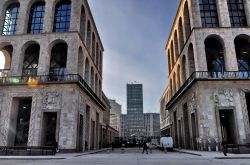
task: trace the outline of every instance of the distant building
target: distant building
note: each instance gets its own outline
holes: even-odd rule
[[[145,131],[144,136],[149,137],[160,137],[160,114],[158,113],[144,113],[144,125]]]
[[[159,137],[160,135],[160,115],[155,113],[143,113],[143,85],[141,84],[127,84],[127,115],[122,115],[121,118],[121,137],[131,138],[134,137],[138,138],[145,137]]]
[[[121,135],[120,131],[121,129],[121,105],[119,104],[114,100],[109,99],[110,105],[111,106],[110,113],[110,126],[112,127],[119,132],[120,137]]]

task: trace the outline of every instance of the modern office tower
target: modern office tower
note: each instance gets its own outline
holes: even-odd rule
[[[160,133],[160,114],[158,113],[144,113],[144,123],[145,133],[145,137],[158,138],[159,138],[161,134]]]
[[[217,150],[223,140],[230,144],[243,144],[250,143],[250,85],[250,76],[249,72],[250,62],[250,1],[246,0],[180,0],[179,5],[166,46],[166,50],[168,63],[168,86],[161,99],[161,108],[162,115],[166,120],[162,118],[162,130],[168,133],[173,137],[175,146],[188,149]],[[163,113],[164,109],[167,113]]]
[[[26,0],[17,1],[7,0],[0,0],[0,7],[1,11],[0,18],[0,51],[4,54],[5,60],[4,68],[0,72],[0,146],[41,146],[50,145],[57,140],[60,151],[82,151],[92,149],[97,149],[104,145],[105,133],[108,123],[104,121],[103,117],[107,111],[109,103],[102,93],[102,73],[103,53],[104,49],[88,4],[86,0],[44,0],[40,1]]]

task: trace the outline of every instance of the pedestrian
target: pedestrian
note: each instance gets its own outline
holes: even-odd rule
[[[223,153],[226,157],[227,155],[227,140],[225,139],[223,139],[222,142]]]
[[[143,149],[142,153],[143,155],[145,150],[147,155],[148,153],[148,149],[147,142],[145,140],[143,143]]]

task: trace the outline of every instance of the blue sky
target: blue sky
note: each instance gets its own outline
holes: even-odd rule
[[[105,50],[104,57],[103,89],[108,98],[115,99],[115,100],[122,105],[122,112],[126,114],[126,84],[135,81],[143,84],[144,112],[160,112],[160,107],[159,100],[167,84],[167,62],[165,52],[165,46],[178,5],[179,0],[88,0]]]

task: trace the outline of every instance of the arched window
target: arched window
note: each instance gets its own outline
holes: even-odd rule
[[[179,40],[180,50],[182,50],[184,45],[184,40],[183,27],[182,20],[180,17],[179,22],[178,28],[179,36]]]
[[[184,22],[185,28],[186,40],[188,38],[191,33],[191,31],[190,19],[189,10],[188,3],[186,0],[184,7]]]
[[[170,50],[168,50],[168,63],[169,75],[171,71],[171,57]]]
[[[95,35],[96,34],[92,33],[92,57],[94,61],[95,57],[95,50],[96,52],[95,47],[95,43],[96,45],[95,40]]]
[[[186,57],[185,54],[182,58],[182,62],[181,67],[182,68],[181,70],[182,74],[181,72],[182,78],[182,83],[184,83],[185,82],[187,78],[186,73]]]
[[[216,0],[200,0],[199,7],[200,5],[200,11],[202,26],[203,27],[211,28],[212,27],[218,27],[219,25],[217,10],[216,4]]]
[[[6,77],[10,74],[9,73],[11,66],[12,57],[13,47],[11,45],[7,45],[0,49],[0,70],[1,68],[0,73],[0,77]]]
[[[177,93],[176,92],[176,73],[174,71],[173,80],[173,91],[174,93],[173,94]]]
[[[56,32],[68,32],[70,28],[70,24],[71,8],[71,1],[69,0],[61,0],[61,1],[57,3],[55,10],[54,21],[53,31]]]
[[[95,78],[95,93],[98,94],[98,78],[96,73]]]
[[[99,97],[101,97],[102,93],[102,83],[100,79],[99,81]]]
[[[171,78],[170,81],[170,96],[172,97],[174,93],[173,89],[172,80]]]
[[[189,68],[189,72],[190,76],[194,71],[195,73],[195,66],[194,57],[193,44],[191,43],[188,48],[188,58]]]
[[[31,75],[37,75],[37,72],[39,60],[40,46],[37,44],[33,44],[31,45],[26,49],[24,57],[23,66],[23,72],[22,72],[24,76]]]
[[[87,38],[86,43],[87,41],[86,45],[89,52],[90,52],[91,44],[91,26],[89,21],[88,20],[87,27]]]
[[[178,40],[177,32],[176,30],[174,34],[174,38],[175,52],[175,59],[177,59],[179,55],[180,51],[179,53]]]
[[[171,41],[171,62],[172,70],[174,68],[175,60],[175,59],[174,56],[175,58],[174,52],[174,48],[173,41]]]
[[[53,47],[51,51],[50,68],[50,74],[57,75],[65,75],[66,73],[67,58],[67,54],[68,46],[66,43],[58,43]]]
[[[243,0],[227,0],[229,13],[230,17],[231,25],[234,27],[246,27],[247,25],[246,17],[245,12]]]
[[[237,58],[238,66],[239,71],[243,72],[247,72],[245,73],[248,74],[250,65],[250,43],[249,41],[250,37],[245,35],[241,35],[236,37],[234,42],[235,44],[236,54]]]
[[[6,9],[4,22],[2,34],[5,35],[14,35],[16,31],[17,20],[18,18],[20,4],[19,3],[15,3],[10,5]]]
[[[90,84],[89,80],[90,76],[90,69],[89,62],[88,58],[86,58],[85,65],[85,75],[84,73],[85,77],[85,81],[89,84]]]
[[[99,67],[100,65],[99,69],[101,74],[102,74],[102,69],[103,63],[102,65],[103,62],[102,51],[100,51],[100,63]]]
[[[225,71],[224,56],[223,47],[221,43],[217,38],[213,37],[208,37],[205,41],[205,47],[206,53],[207,65],[208,71],[212,73],[211,76],[216,77],[220,77],[223,72]]]
[[[30,8],[30,13],[28,25],[28,29],[27,32],[30,33],[36,34],[37,33],[41,33],[43,29],[43,23],[45,8],[45,2],[39,1],[32,5],[31,10]]]
[[[177,86],[179,89],[181,85],[180,80],[180,65],[178,65],[177,70]]]
[[[85,31],[86,27],[86,15],[84,6],[83,5],[81,9],[81,13],[80,28],[80,33],[84,42],[85,42],[85,35],[86,31],[85,33],[86,29]]]
[[[82,78],[83,76],[83,70],[84,60],[84,56],[81,46],[78,51],[78,73]]]
[[[98,68],[99,62],[99,46],[97,42],[96,44],[96,59],[95,60],[97,68]]]
[[[94,70],[92,66],[91,68],[91,80],[90,85],[92,89],[93,91],[94,89]]]

